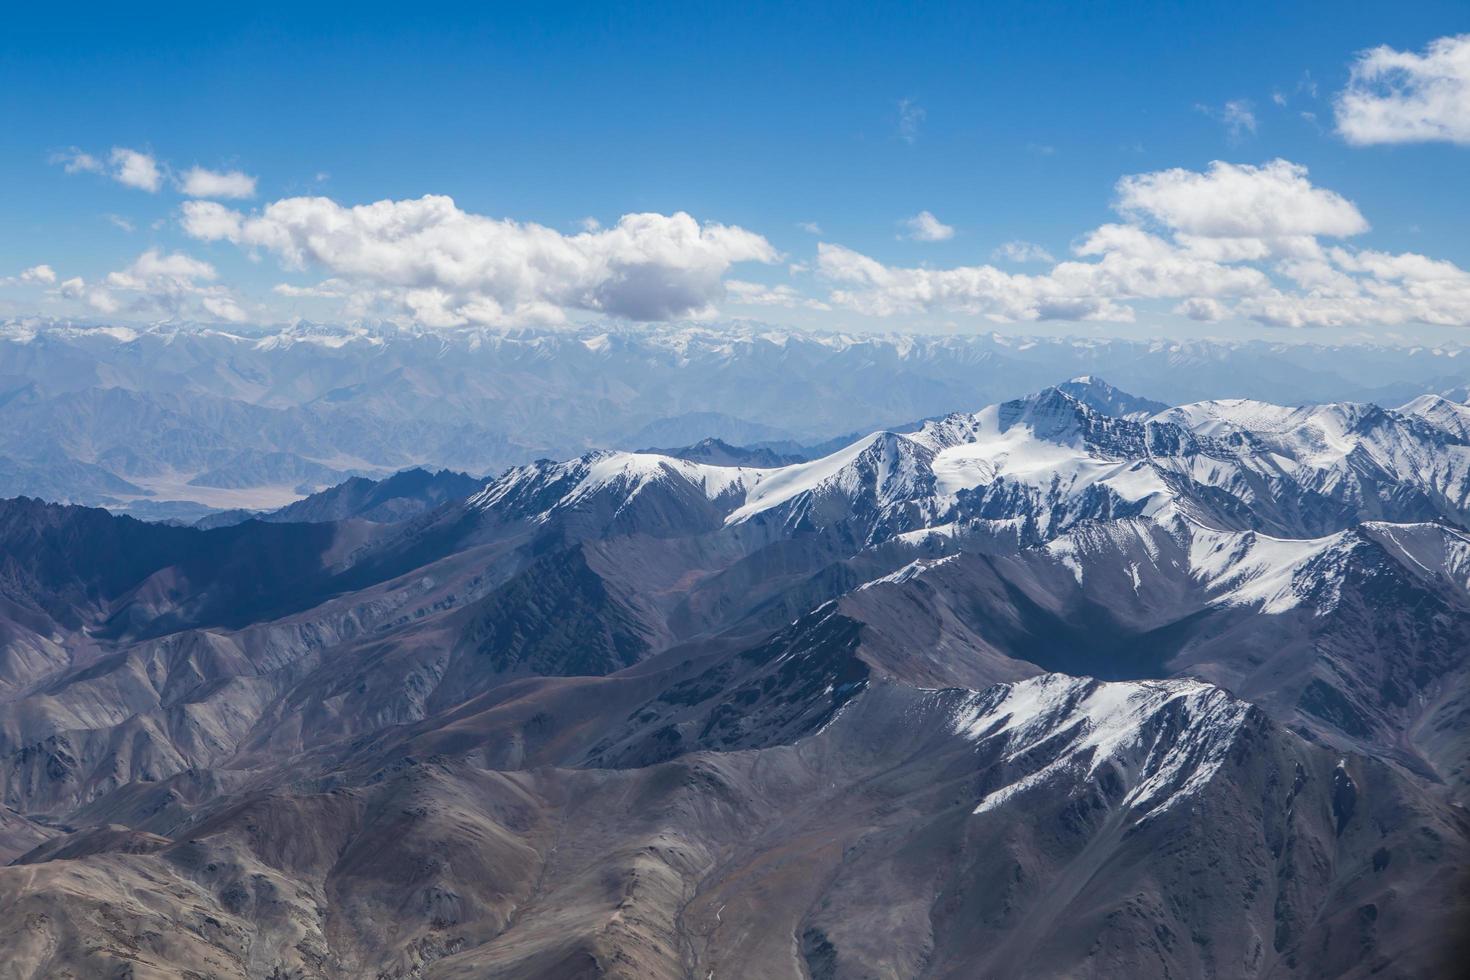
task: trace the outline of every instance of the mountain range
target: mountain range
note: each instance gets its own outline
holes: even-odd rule
[[[459,977],[1429,977],[1454,975],[1470,889],[1470,407],[1415,386],[1454,388],[1449,352],[1420,352],[1348,381],[1357,352],[1298,384],[1380,385],[1394,400],[1283,406],[1245,398],[1177,400],[1162,382],[1139,398],[1088,374],[971,412],[929,411],[961,390],[932,391],[935,373],[1026,383],[1027,351],[1000,358],[1000,340],[836,343],[752,337],[706,405],[768,357],[827,358],[863,398],[817,388],[802,430],[704,430],[684,449],[642,450],[685,432],[620,414],[636,443],[519,460],[485,481],[445,473],[353,480],[286,510],[210,527],[169,525],[26,496],[0,502],[0,804],[0,943],[14,976]],[[714,346],[693,332],[647,340],[568,338],[602,363],[600,398],[638,404],[605,359],[660,354],[709,385]],[[1220,373],[1186,383],[1225,388],[1266,358],[1250,345],[1160,352],[1113,342],[1076,349],[1078,361],[1219,357]],[[173,360],[182,379],[204,362],[191,345],[239,343],[239,359],[213,361],[214,383],[243,384],[272,348],[188,335]],[[58,351],[166,343],[163,333],[102,339],[36,329],[31,373]],[[346,419],[313,400],[267,409],[267,391],[327,384],[315,370],[294,381],[258,373],[250,410]],[[852,368],[866,358],[928,364],[880,390]],[[324,363],[375,337],[301,333]],[[911,418],[826,447],[820,438],[905,410]],[[378,396],[390,402],[434,376],[405,368]],[[747,385],[743,420],[761,426],[759,390]],[[138,444],[198,445],[178,427]],[[572,426],[593,401],[568,401],[555,424]],[[70,394],[117,392],[77,373]]]
[[[1433,393],[1463,402],[1465,348],[1082,338],[828,334],[778,330],[755,325],[588,326],[562,331],[418,330],[375,324],[232,328],[166,323],[142,328],[33,319],[0,321],[0,496],[24,496],[100,506],[146,518],[192,521],[218,510],[270,511],[354,476],[376,479],[413,466],[489,475],[542,457],[564,459],[591,450],[688,446],[708,437],[788,455],[826,455],[858,435],[1015,398],[1069,376],[1101,376],[1160,403],[1178,404],[1232,395],[1285,403],[1367,401],[1394,407]]]

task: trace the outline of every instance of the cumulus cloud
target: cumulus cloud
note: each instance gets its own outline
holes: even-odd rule
[[[385,302],[426,325],[560,323],[574,310],[604,313],[636,321],[709,315],[725,291],[723,277],[734,263],[775,263],[780,256],[764,237],[738,227],[698,222],[688,214],[625,214],[614,227],[567,236],[541,225],[492,218],[463,211],[446,195],[346,207],[321,196],[279,200],[250,215],[213,202],[190,201],[183,207],[183,227],[190,236],[273,253],[287,269],[319,268],[361,290],[363,302]]]
[[[1248,300],[1242,311],[1263,323],[1288,327],[1311,326],[1395,325],[1412,322],[1446,326],[1470,325],[1470,273],[1449,262],[1414,253],[1395,253],[1334,247],[1325,250],[1321,262],[1302,261],[1285,265],[1282,272],[1301,288],[1296,292],[1274,290]]]
[[[74,147],[52,155],[52,162],[61,165],[67,174],[88,172],[104,175],[123,185],[155,193],[163,187],[166,169],[151,153],[124,147],[114,147],[105,160]],[[234,199],[249,198],[255,196],[257,179],[238,170],[220,171],[211,170],[196,165],[180,174],[170,176],[171,183],[187,196],[199,198]]]
[[[1316,236],[1341,237],[1363,233],[1370,226],[1354,204],[1335,192],[1312,185],[1305,167],[1279,158],[1260,166],[1214,161],[1204,173],[1178,168],[1125,177],[1117,183],[1119,212],[1134,218],[1151,220],[1184,234],[1202,238],[1247,240],[1248,247],[1281,245],[1290,248],[1292,240]]]
[[[1081,236],[1073,246],[1074,256],[1039,274],[1012,274],[987,264],[952,268],[894,267],[840,245],[822,244],[816,270],[830,285],[831,304],[873,316],[961,312],[1000,321],[1133,319],[1135,301],[1172,301],[1174,313],[1207,323],[1238,316],[1277,326],[1375,326],[1411,322],[1470,325],[1470,275],[1452,263],[1413,254],[1389,254],[1322,242],[1364,232],[1369,225],[1351,201],[1311,183],[1305,168],[1279,159],[1258,167],[1217,162],[1201,173],[1180,169],[1128,176],[1118,182],[1116,208],[1125,220],[1100,226]],[[997,258],[1031,254],[1022,245],[998,250]]]
[[[57,281],[58,277],[51,265],[39,264],[25,269],[17,275],[0,277],[0,286],[16,286],[54,285]]]
[[[110,173],[114,180],[124,185],[154,193],[160,189],[163,177],[162,171],[152,155],[132,149],[119,147],[112,150],[109,159],[112,168]]]
[[[916,215],[905,220],[904,225],[908,229],[906,237],[914,241],[935,242],[951,239],[955,233],[954,228],[941,222],[929,210],[923,210]]]
[[[1361,53],[1351,68],[1349,82],[1335,101],[1337,131],[1347,142],[1358,145],[1416,142],[1447,142],[1470,145],[1470,33],[1433,40],[1421,54],[1381,46]]]
[[[20,282],[26,284],[54,284],[57,280],[57,275],[51,266],[46,264],[39,264],[23,270],[18,277]]]
[[[836,305],[874,316],[941,311],[974,314],[998,321],[1107,319],[1131,320],[1132,312],[1087,289],[1071,289],[1066,283],[1048,276],[1011,275],[991,266],[973,266],[945,269],[891,267],[843,246],[826,243],[819,244],[817,272],[836,285],[830,299]]]
[[[154,193],[162,187],[163,171],[152,155],[141,151],[122,147],[114,147],[105,162],[96,156],[73,147],[65,151],[53,154],[51,158],[52,163],[61,165],[67,174],[86,173],[103,174],[124,185]]]
[[[257,178],[238,171],[213,171],[195,165],[184,172],[179,181],[180,190],[187,196],[198,198],[244,199],[253,197],[256,192]]]
[[[142,315],[165,315],[242,322],[249,316],[229,289],[216,283],[217,272],[211,264],[179,252],[166,253],[154,248],[141,253],[128,267],[110,273],[99,282],[89,283],[81,277],[73,277],[59,283],[52,293],[64,299],[83,302],[94,311],[105,314],[114,314],[125,310]],[[57,278],[52,272],[47,284],[55,283]]]
[[[1116,219],[1080,234],[1060,261],[1039,245],[1017,240],[998,247],[991,258],[1016,265],[894,266],[841,245],[821,241],[814,261],[792,263],[792,273],[816,273],[811,285],[767,285],[733,276],[738,264],[787,262],[762,235],[733,226],[699,222],[686,213],[626,215],[608,228],[588,222],[578,234],[466,212],[445,196],[345,206],[324,197],[288,197],[252,211],[201,198],[182,205],[182,229],[196,240],[232,243],[252,257],[272,256],[286,269],[316,272],[316,284],[281,284],[276,296],[330,302],[348,316],[390,316],[432,326],[557,324],[582,311],[644,321],[709,317],[723,300],[739,306],[850,310],[873,316],[968,315],[996,321],[1077,320],[1131,321],[1142,311],[1169,311],[1204,323],[1243,317],[1274,326],[1391,326],[1408,323],[1470,326],[1470,274],[1451,262],[1414,253],[1388,253],[1354,246],[1349,239],[1368,230],[1368,222],[1352,201],[1312,182],[1306,168],[1284,159],[1257,164],[1215,162],[1198,171],[1179,168],[1125,176],[1116,183]],[[38,265],[4,283],[36,282],[55,295],[106,312],[131,311],[238,321],[248,312],[209,263],[184,253],[149,249],[126,267],[90,284]],[[950,238],[955,231],[926,210],[904,224],[912,237],[929,242]]]
[[[992,259],[1003,260],[1020,263],[1051,263],[1055,261],[1054,256],[1046,249],[1038,244],[1017,240],[1004,243],[992,252]]]
[[[1205,297],[1192,297],[1174,307],[1173,312],[1183,315],[1193,320],[1203,322],[1217,322],[1225,319],[1228,314],[1226,307],[1217,300]]]
[[[163,281],[192,283],[197,280],[209,281],[218,277],[213,265],[179,252],[165,254],[155,248],[143,252],[127,269],[111,273],[108,277],[108,284],[124,289],[139,290]]]

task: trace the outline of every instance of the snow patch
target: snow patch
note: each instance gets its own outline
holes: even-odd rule
[[[1050,760],[981,798],[974,813],[990,812],[1020,794],[1060,776],[1093,780],[1104,763],[1115,763],[1135,780],[1121,804],[1143,813],[1143,819],[1160,814],[1205,786],[1224,762],[1250,707],[1212,685],[1192,680],[1105,682],[1051,673],[971,695],[953,715],[953,731],[983,746],[999,739],[1004,747],[1000,766],[1013,767],[1045,745]],[[1182,725],[1163,724],[1164,711],[1178,712]]]

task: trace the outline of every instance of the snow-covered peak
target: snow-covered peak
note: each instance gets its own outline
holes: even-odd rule
[[[1081,447],[1089,409],[1081,400],[1057,387],[1051,387],[1028,397],[1007,402],[997,406],[997,420],[1002,433],[1018,425],[1029,429],[1035,437],[1053,442]]]
[[[1095,376],[1082,375],[1057,386],[1059,390],[1071,396],[1094,410],[1113,417],[1143,420],[1169,407],[1163,403],[1140,397],[1122,390]]]
[[[1195,526],[1188,542],[1189,576],[1210,593],[1212,606],[1252,606],[1267,614],[1283,613],[1300,605],[1309,596],[1319,593],[1319,584],[1335,590],[1340,571],[1357,539],[1348,531],[1317,538],[1291,539],[1274,537],[1256,532],[1223,532]],[[1330,606],[1331,597],[1323,597]]]
[[[1249,588],[1228,586],[1206,570],[1199,575],[1221,594],[1274,611],[1292,601],[1283,584],[1266,582],[1264,568],[1294,567],[1296,550],[1327,546],[1325,537],[1368,518],[1410,522],[1441,519],[1459,523],[1470,508],[1470,441],[1453,437],[1421,415],[1356,404],[1287,407],[1246,400],[1201,402],[1166,410],[1146,420],[1106,414],[1058,387],[1022,399],[928,421],[912,432],[877,431],[821,458],[784,466],[779,458],[698,461],[655,453],[595,453],[561,464],[541,463],[513,470],[479,495],[481,506],[496,506],[514,495],[520,512],[547,512],[605,491],[631,499],[656,481],[681,486],[717,505],[711,514],[731,527],[770,513],[790,528],[825,528],[844,523],[870,545],[927,528],[1016,520],[1019,538],[1033,544],[1052,540],[1085,522],[1187,516],[1203,527],[1264,532],[1256,539],[1214,543],[1191,565],[1209,565],[1217,547],[1225,549],[1237,571],[1260,567]],[[1458,413],[1461,407],[1425,401],[1414,405],[1420,412]]]
[[[1382,547],[1407,570],[1429,580],[1447,582],[1461,591],[1470,593],[1470,533],[1438,523],[1394,523],[1375,521],[1363,523],[1358,530],[1362,537]]]
[[[1470,443],[1470,406],[1457,402],[1436,394],[1425,394],[1398,408],[1400,414],[1421,419],[1430,425],[1448,434],[1457,441]]]
[[[1371,423],[1385,414],[1375,405],[1344,403],[1291,407],[1244,399],[1226,399],[1193,403],[1169,409],[1154,416],[1153,422],[1178,424],[1199,436],[1221,441],[1246,439],[1288,459],[1316,467],[1331,466],[1351,454],[1371,431]]]
[[[994,770],[1001,778],[987,781],[987,791],[975,807],[976,814],[994,810],[1013,798],[1055,782],[1071,792],[1084,783],[1097,785],[1106,766],[1126,789],[1117,804],[1139,813],[1142,820],[1162,812],[1203,788],[1221,767],[1251,708],[1212,685],[1187,679],[1131,682],[1106,682],[1060,674],[1048,674],[993,688],[968,696],[953,714],[953,731],[976,743],[978,751],[999,751]]]
[[[1225,530],[1208,527],[1177,511],[1152,520],[1140,518],[1084,524],[1044,544],[1044,550],[1072,572],[1081,584],[1088,584],[1088,576],[1115,579],[1127,574],[1136,593],[1145,582],[1185,581],[1198,591],[1200,603],[1215,607],[1241,606],[1263,614],[1280,614],[1305,606],[1322,615],[1336,606],[1350,571],[1390,567],[1380,564],[1385,557],[1404,572],[1440,585],[1446,580],[1462,592],[1470,590],[1470,535],[1442,524],[1370,522],[1324,536],[1294,538],[1275,536],[1252,530]]]
[[[887,526],[893,513],[903,510],[903,519],[887,530],[898,533],[954,520],[958,509],[1004,510],[1008,513],[976,515],[991,518],[1023,517],[1048,530],[1058,521],[1121,511],[1152,513],[1168,504],[1172,494],[1148,461],[1141,424],[1104,416],[1054,387],[1028,398],[930,421],[911,433],[876,432],[822,459],[761,473],[750,481],[745,501],[728,516],[727,523],[742,523],[758,514],[789,505],[810,514],[809,502],[825,497],[840,497],[863,512],[877,512],[872,521]],[[988,505],[983,497],[993,493],[999,500]],[[1075,507],[1068,501],[1087,500]]]
[[[471,508],[486,509],[512,505],[519,514],[544,521],[556,510],[570,507],[606,491],[613,495],[622,508],[653,484],[690,488],[712,501],[741,491],[765,471],[741,467],[709,465],[654,453],[596,451],[569,461],[558,463],[542,462],[516,467],[490,483],[466,502]]]
[[[875,432],[821,459],[756,473],[749,482],[745,502],[728,516],[727,523],[735,524],[790,503],[823,495],[839,495],[848,500],[870,497],[873,505],[880,508],[896,502],[911,500],[927,493],[932,482],[933,451],[921,441],[890,432]]]

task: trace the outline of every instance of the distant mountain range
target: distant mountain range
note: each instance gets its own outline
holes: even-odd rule
[[[703,440],[681,450],[591,450],[517,464],[482,482],[447,472],[350,481],[275,514],[205,530],[26,498],[0,502],[0,804],[0,944],[19,973],[357,977],[1430,977],[1455,975],[1453,940],[1470,907],[1470,408],[1442,396],[1288,406],[1237,398],[1156,404],[1081,371],[1074,380],[969,412],[926,412],[826,451]],[[874,343],[754,338],[726,369],[826,350],[850,372],[864,358],[983,364],[1001,340]],[[696,333],[651,335],[687,367],[714,358],[712,341]],[[865,391],[853,414],[920,401],[918,381]],[[1212,353],[1246,372],[1251,345]]]
[[[1100,376],[1147,397],[1130,411],[1221,397],[1249,397],[1284,404],[1361,401],[1396,407],[1428,393],[1463,401],[1466,348],[1019,338],[999,336],[849,336],[739,327],[584,328],[570,331],[411,331],[394,327],[297,325],[264,331],[163,324],[145,329],[16,319],[0,323],[0,493],[110,507],[154,519],[194,520],[216,510],[273,510],[353,476],[379,478],[414,466],[487,475],[540,458],[566,458],[590,450],[686,446],[711,436],[733,445],[762,445],[783,456],[838,448],[833,440],[1011,399],[1071,376]]]

